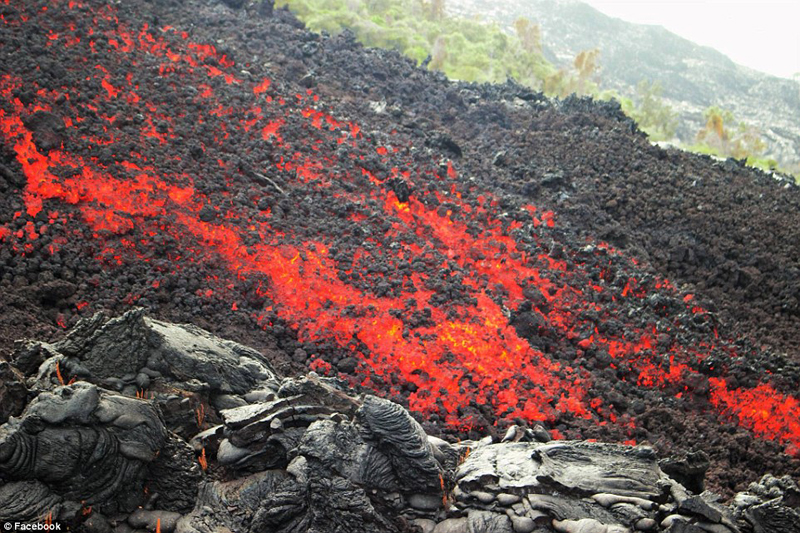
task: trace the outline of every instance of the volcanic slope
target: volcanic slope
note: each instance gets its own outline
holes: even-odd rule
[[[500,430],[512,421],[543,422],[560,437],[652,443],[664,454],[703,449],[715,464],[708,479],[725,494],[768,471],[777,474],[800,472],[800,406],[797,401],[798,243],[792,236],[800,221],[797,189],[737,165],[654,148],[613,105],[572,99],[556,104],[517,86],[457,86],[393,54],[363,49],[345,34],[334,39],[309,33],[288,13],[262,4],[235,11],[222,3],[182,3],[0,2],[0,72],[2,156],[0,218],[3,349],[18,337],[50,334],[97,310],[119,313],[137,304],[169,320],[189,321],[263,349],[283,369],[310,367],[401,401],[424,419],[427,430],[455,437]]]

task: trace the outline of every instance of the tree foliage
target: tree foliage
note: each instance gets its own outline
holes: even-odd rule
[[[636,96],[636,105],[627,110],[628,115],[636,121],[640,128],[654,141],[661,141],[674,139],[678,124],[677,114],[662,98],[662,88],[660,82],[650,82],[642,79],[637,85]]]
[[[427,59],[427,68],[441,71],[453,79],[478,82],[503,82],[510,78],[536,89],[540,89],[545,79],[557,70],[541,54],[541,35],[537,25],[527,22],[520,35],[507,35],[499,26],[474,20],[445,16],[445,0],[278,0],[277,5],[286,5],[311,29],[336,34],[347,28],[354,32],[358,40],[367,46],[394,49],[420,63]]]
[[[529,53],[542,53],[541,30],[539,25],[533,23],[525,17],[520,17],[514,21],[514,29],[523,49]]]
[[[600,49],[594,49],[581,51],[576,56],[570,69],[562,68],[545,78],[543,86],[545,93],[564,98],[571,94],[595,96],[599,96],[599,65]]]
[[[701,128],[697,135],[698,149],[723,157],[732,157],[738,159],[756,158],[764,153],[766,149],[766,145],[757,129],[743,122],[737,122],[732,112],[720,108],[716,106],[711,106],[704,112],[705,126]]]

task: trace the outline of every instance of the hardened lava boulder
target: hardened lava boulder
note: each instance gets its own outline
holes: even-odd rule
[[[133,510],[147,501],[145,486],[155,487],[166,462],[179,462],[169,470],[181,480],[174,486],[183,488],[165,496],[162,501],[167,507],[193,501],[200,472],[189,456],[178,451],[189,447],[167,431],[157,409],[149,402],[114,394],[82,381],[71,385],[57,387],[53,392],[42,392],[27,407],[19,418],[13,418],[0,428],[0,473],[7,482],[0,491],[0,517],[10,520],[16,517],[39,516],[46,510],[58,517],[60,507],[94,508],[109,513]],[[160,454],[169,447],[175,448],[169,457]]]
[[[309,395],[293,394],[286,397],[224,411],[224,439],[218,449],[216,459],[234,469],[260,463],[269,465],[264,471],[233,480],[208,483],[201,490],[195,510],[178,524],[178,531],[188,533],[217,531],[221,528],[248,532],[341,531],[371,533],[387,533],[403,531],[404,520],[398,512],[420,498],[433,502],[429,512],[442,506],[445,467],[435,456],[434,448],[419,424],[400,405],[372,396],[365,396],[353,418],[332,410],[330,406],[308,404]],[[334,401],[346,408],[340,390],[313,375],[299,382],[290,382],[280,390],[285,394],[304,391],[317,395],[326,388]]]
[[[156,376],[163,375],[178,384],[197,380],[212,391],[222,394],[243,394],[265,384],[277,387],[275,372],[264,356],[257,351],[237,343],[216,337],[196,326],[171,324],[146,317],[143,310],[137,309],[110,320],[101,313],[80,321],[65,339],[52,345],[58,352],[72,359],[75,367],[96,379],[112,379],[131,374],[137,378],[136,385],[141,388]]]

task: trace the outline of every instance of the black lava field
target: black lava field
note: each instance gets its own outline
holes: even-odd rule
[[[54,338],[81,318],[102,310],[114,316],[139,306],[158,318],[191,323],[263,350],[284,373],[308,370],[340,378],[407,406],[429,432],[452,440],[502,432],[512,423],[542,423],[555,437],[653,445],[662,454],[702,450],[711,458],[710,487],[728,495],[765,473],[800,475],[800,238],[800,194],[797,187],[730,161],[723,162],[653,146],[615,106],[574,98],[556,103],[511,82],[501,86],[454,84],[392,53],[364,49],[346,34],[334,38],[310,33],[286,10],[270,10],[267,3],[236,10],[217,2],[0,1],[0,355],[22,337]]]

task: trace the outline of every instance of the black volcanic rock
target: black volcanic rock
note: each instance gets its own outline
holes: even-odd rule
[[[362,407],[356,414],[362,428],[362,437],[389,458],[403,488],[408,491],[422,492],[440,490],[441,486],[442,467],[435,458],[433,445],[429,442],[423,429],[402,407],[390,401],[372,396],[367,396]]]
[[[148,402],[111,394],[87,383],[79,382],[72,385],[58,388],[53,392],[43,392],[28,405],[22,416],[0,426],[0,472],[9,482],[7,490],[19,483],[22,491],[31,489],[30,480],[47,483],[47,496],[39,495],[38,499],[57,498],[77,502],[87,502],[100,510],[131,511],[137,505],[137,492],[139,504],[143,503],[143,487],[149,476],[148,468],[155,463],[171,438],[156,409]],[[191,457],[173,454],[163,459],[177,462],[171,481],[190,490],[197,482],[198,469]],[[18,510],[20,517],[29,511]]]
[[[38,148],[44,152],[48,152],[61,147],[65,138],[66,128],[62,118],[49,112],[43,111],[36,111],[24,124],[32,131],[34,142]]]
[[[5,361],[0,361],[0,423],[5,423],[10,417],[19,415],[25,407],[28,393],[22,373]]]
[[[212,345],[224,361],[226,347],[259,359],[252,350],[211,336],[198,328],[164,323],[134,312],[115,320],[93,319],[73,329],[64,341],[45,346],[50,356],[31,378],[40,385],[20,416],[0,425],[0,519],[12,521],[52,518],[89,531],[109,531],[111,525],[186,533],[224,531],[298,533],[407,533],[420,531],[483,533],[621,533],[640,529],[656,533],[699,530],[717,533],[796,531],[800,493],[792,479],[767,476],[736,497],[732,507],[721,506],[710,492],[695,496],[660,470],[657,456],[651,448],[572,441],[537,442],[535,431],[515,426],[499,444],[490,437],[453,444],[426,435],[421,426],[399,405],[371,395],[360,397],[339,382],[314,375],[284,380],[269,393],[264,388],[262,367],[244,363],[242,371],[255,375],[247,395],[253,403],[206,413],[223,424],[201,432],[190,443],[168,430],[160,410],[198,376],[162,374],[152,399],[125,396],[83,381],[64,386],[51,382],[49,362],[78,358],[102,345],[109,355],[108,372],[117,359],[135,358],[144,345],[119,332],[148,331],[147,337],[162,335],[160,345],[185,355]],[[210,387],[193,393],[203,405],[213,406]],[[64,346],[72,356],[55,352],[54,346]]]
[[[67,356],[77,359],[90,373],[95,380],[128,374],[139,374],[143,368],[179,381],[199,379],[213,391],[224,394],[243,394],[261,385],[277,388],[275,373],[270,364],[259,352],[234,342],[217,338],[194,326],[181,326],[162,322],[145,317],[142,310],[136,310],[110,320],[99,314],[80,322],[65,339],[53,345],[53,349]]]

